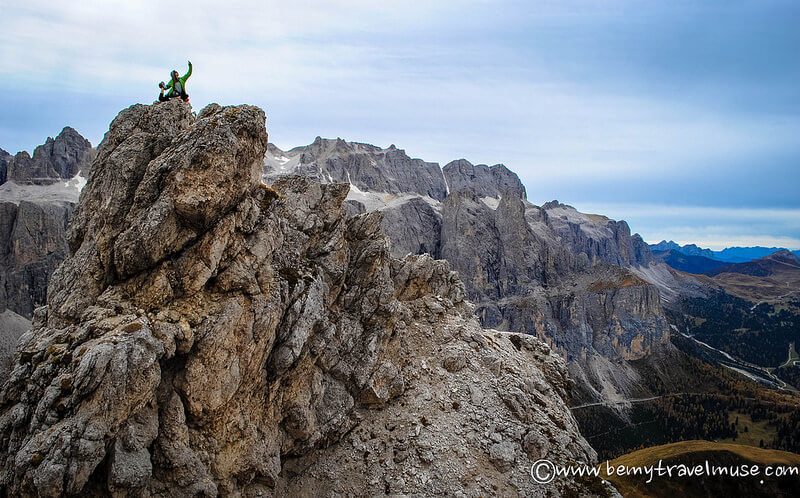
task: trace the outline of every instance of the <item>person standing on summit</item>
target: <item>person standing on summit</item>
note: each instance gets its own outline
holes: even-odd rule
[[[159,101],[166,101],[174,98],[179,97],[188,102],[189,98],[188,94],[186,91],[186,82],[192,73],[192,65],[191,61],[188,61],[188,72],[180,78],[177,70],[173,70],[171,73],[171,79],[165,86],[163,81],[158,85],[161,89],[161,93],[159,96]]]

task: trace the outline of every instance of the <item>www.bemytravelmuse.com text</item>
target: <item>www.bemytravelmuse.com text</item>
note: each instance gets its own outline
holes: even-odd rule
[[[684,478],[718,476],[734,478],[762,477],[767,478],[777,478],[789,476],[800,476],[800,467],[775,465],[771,466],[763,466],[755,464],[746,464],[725,466],[712,464],[707,461],[701,463],[689,465],[683,464],[665,464],[660,459],[657,464],[640,466],[614,465],[609,461],[593,466],[584,464],[566,465],[557,465],[546,459],[542,459],[533,463],[530,469],[530,475],[535,482],[542,484],[547,484],[560,477],[597,477],[601,478],[615,476],[647,476],[646,483],[650,483],[657,478]]]

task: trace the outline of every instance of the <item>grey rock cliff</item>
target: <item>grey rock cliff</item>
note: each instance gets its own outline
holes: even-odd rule
[[[615,221],[601,215],[587,215],[579,212],[570,206],[562,204],[557,201],[552,201],[541,206],[547,213],[550,226],[565,244],[569,245],[574,252],[586,254],[591,262],[602,262],[622,267],[639,266],[648,266],[654,259],[648,246],[638,234],[632,234],[628,225],[625,221]]]
[[[382,231],[392,239],[391,250],[393,256],[400,257],[410,254],[429,254],[435,258],[440,258],[441,233],[441,215],[431,204],[421,197],[413,197],[404,202],[382,209]]]
[[[45,304],[47,284],[53,271],[67,255],[66,232],[67,222],[74,206],[69,202],[41,202],[21,201],[17,203],[0,201],[0,311],[9,309],[18,314],[30,318],[35,308]]]
[[[423,255],[394,260],[381,229],[381,212],[347,217],[343,205],[349,187],[295,176],[280,178],[270,190],[259,182],[267,139],[262,110],[249,106],[226,107],[210,104],[195,119],[182,101],[150,105],[136,105],[121,112],[106,134],[68,231],[69,256],[51,278],[47,306],[36,310],[32,329],[22,336],[0,399],[0,491],[7,495],[294,496],[452,493],[458,489],[469,495],[581,494],[581,483],[559,479],[547,486],[533,484],[525,467],[542,456],[557,462],[593,461],[596,455],[581,436],[564,400],[570,387],[563,360],[535,337],[480,329],[461,283],[448,264]]]
[[[484,326],[531,334],[547,342],[567,358],[581,397],[585,399],[624,398],[637,383],[636,374],[622,361],[640,359],[669,346],[669,327],[661,307],[658,289],[634,273],[629,266],[648,260],[639,253],[636,238],[631,237],[626,224],[549,205],[538,208],[507,191],[493,208],[472,191],[461,191],[452,194],[443,202],[441,255],[457,270]],[[601,369],[595,367],[598,362],[609,365]]]
[[[324,182],[350,183],[363,191],[394,193],[412,192],[439,200],[444,198],[447,192],[443,176],[438,164],[410,158],[404,151],[393,146],[384,149],[368,144],[348,142],[341,139],[334,140],[318,138],[312,144],[283,152],[272,145],[265,159],[265,182],[270,183],[279,176],[288,172],[314,177]]]
[[[71,127],[66,127],[54,138],[48,138],[45,143],[35,148],[32,158],[27,152],[20,152],[8,161],[6,180],[21,184],[45,184],[52,183],[60,179],[71,179],[80,171],[87,177],[94,154],[94,150],[89,142]]]
[[[12,157],[10,154],[1,148],[0,149],[0,184],[4,184],[7,180],[7,170],[8,164]]]
[[[485,165],[474,165],[464,159],[460,159],[451,162],[443,167],[443,173],[445,177],[450,191],[453,192],[466,189],[474,191],[480,197],[489,197],[498,198],[506,191],[517,197],[526,199],[526,192],[524,187],[516,174],[509,170],[506,166],[499,164],[490,167]]]
[[[382,230],[390,239],[393,256],[424,253],[447,260],[464,281],[469,299],[476,304],[476,312],[483,326],[532,334],[549,343],[569,361],[571,371],[578,381],[576,392],[582,399],[619,399],[627,397],[640,381],[625,361],[645,358],[669,347],[669,329],[662,307],[677,296],[702,293],[699,284],[678,274],[654,259],[647,245],[638,234],[632,234],[626,222],[612,220],[604,216],[581,213],[570,206],[553,201],[538,207],[526,201],[526,190],[517,176],[503,165],[474,165],[463,159],[450,162],[441,171],[448,194],[443,198],[406,182],[393,189],[354,179],[361,160],[381,171],[375,176],[397,177],[377,156],[388,151],[363,144],[317,140],[314,144],[285,153],[273,147],[266,160],[266,182],[290,173],[310,174],[325,181],[350,181],[354,186],[348,197],[352,212],[375,211],[383,214]],[[324,164],[341,164],[341,168],[324,170],[315,159],[324,151]],[[406,163],[408,171],[421,171]],[[311,171],[301,165],[313,164]]]

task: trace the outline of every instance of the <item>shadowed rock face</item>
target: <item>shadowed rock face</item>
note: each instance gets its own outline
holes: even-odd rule
[[[581,492],[579,484],[561,479],[545,487],[533,484],[524,467],[542,456],[558,462],[593,461],[596,456],[580,435],[564,400],[569,384],[563,360],[532,336],[482,330],[474,318],[462,284],[446,263],[423,256],[392,259],[379,212],[347,217],[343,205],[349,187],[293,176],[280,179],[269,190],[259,182],[267,138],[262,110],[251,106],[221,107],[212,103],[194,119],[187,104],[177,101],[148,106],[136,105],[121,112],[107,132],[68,230],[69,256],[51,278],[47,306],[36,310],[32,329],[23,335],[0,399],[0,488],[7,495],[130,495],[187,496],[228,494],[289,496],[340,493],[342,488],[366,495],[464,491],[468,494]]]
[[[433,206],[422,197],[414,197],[394,207],[380,211],[383,215],[382,229],[385,234],[391,234],[392,245],[391,250],[392,254],[399,257],[409,254],[429,254],[438,260],[441,256],[440,252],[441,240],[441,216]]]
[[[0,202],[0,311],[9,309],[17,314],[30,318],[35,307],[45,304],[47,284],[53,271],[67,255],[67,249],[65,233],[67,224],[73,205],[66,202],[37,202],[21,201],[18,203]]]
[[[7,180],[7,170],[8,164],[12,157],[10,154],[1,148],[0,149],[0,184],[4,184]]]
[[[26,152],[19,152],[7,162],[7,173],[0,183],[4,183],[6,180],[21,184],[45,184],[52,183],[61,179],[71,179],[81,170],[86,177],[94,155],[91,144],[76,131],[70,127],[65,127],[55,139],[49,137],[45,143],[35,149],[32,157]]]

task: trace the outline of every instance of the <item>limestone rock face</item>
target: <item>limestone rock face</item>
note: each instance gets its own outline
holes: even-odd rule
[[[90,143],[71,127],[65,127],[55,139],[49,137],[45,143],[35,149],[32,157],[26,152],[20,152],[8,161],[6,179],[21,184],[44,184],[53,183],[61,179],[71,179],[81,170],[86,177],[94,155],[94,151]]]
[[[659,289],[638,275],[633,266],[648,261],[649,250],[639,251],[638,236],[632,237],[625,223],[580,213],[568,206],[548,204],[537,208],[508,191],[492,206],[473,191],[459,191],[448,196],[442,204],[441,254],[460,275],[483,326],[533,334],[564,355],[577,382],[575,393],[582,401],[625,398],[640,384],[637,374],[622,360],[638,360],[669,347],[669,326],[661,306]],[[562,206],[553,215],[554,206]]]
[[[272,145],[265,158],[265,183],[271,183],[279,176],[289,173],[317,178],[323,182],[350,183],[360,190],[393,194],[412,192],[439,200],[446,196],[447,191],[443,176],[438,164],[410,158],[404,151],[393,146],[384,149],[368,144],[348,142],[341,139],[333,140],[318,137],[312,144],[287,151],[281,151]]]
[[[9,309],[17,314],[30,318],[35,307],[45,304],[47,284],[53,271],[67,255],[66,232],[67,222],[74,206],[67,202],[55,202],[21,201],[17,203],[0,201],[0,311]]]
[[[594,354],[613,359],[639,359],[668,343],[668,325],[660,306],[658,289],[623,266],[610,265],[607,259],[618,263],[636,252],[627,250],[633,243],[630,236],[617,238],[619,228],[624,236],[627,226],[607,219],[605,236],[588,237],[579,223],[552,219],[547,204],[541,210],[510,194],[503,196],[495,209],[490,208],[471,191],[450,195],[443,204],[442,256],[457,270],[465,283],[468,295],[478,306],[478,313],[485,326],[535,334],[565,353],[568,360],[581,361]],[[560,232],[573,235],[573,239],[558,236]]]
[[[383,215],[382,231],[391,239],[391,255],[426,254],[447,260],[465,284],[468,298],[476,305],[476,313],[484,327],[532,334],[546,341],[569,361],[573,375],[579,380],[577,394],[584,399],[626,398],[640,381],[624,361],[645,358],[657,351],[670,348],[668,324],[660,303],[669,304],[676,296],[701,292],[696,285],[672,271],[664,264],[653,260],[648,245],[622,221],[612,220],[604,216],[581,213],[572,207],[553,200],[540,207],[527,202],[525,188],[517,176],[503,165],[474,165],[463,159],[450,162],[441,171],[447,195],[435,194],[427,187],[439,177],[411,161],[403,162],[404,174],[399,174],[382,159],[397,149],[381,149],[366,145],[319,139],[309,146],[285,152],[271,148],[265,161],[265,182],[292,173],[307,175],[326,181],[346,181],[354,185],[348,196],[350,213],[379,212]],[[358,180],[367,169],[374,178],[408,178],[409,172],[419,175],[418,183],[403,181],[387,186],[386,182]]]
[[[598,261],[623,267],[638,266],[648,266],[654,260],[649,247],[638,234],[632,235],[628,224],[624,221],[615,221],[601,215],[587,215],[579,212],[570,206],[562,204],[557,201],[552,201],[543,205],[542,209],[547,212],[549,224],[563,242],[572,247],[575,252],[586,254],[591,261]]]
[[[36,309],[31,330],[22,335],[0,398],[0,489],[7,495],[242,496],[366,495],[463,491],[470,495],[580,492],[579,483],[560,479],[545,487],[533,484],[525,467],[542,456],[557,462],[593,461],[596,455],[581,436],[564,399],[570,386],[564,361],[535,337],[481,329],[467,301],[464,286],[446,262],[423,255],[394,260],[381,229],[381,212],[347,216],[343,205],[349,187],[288,175],[267,189],[260,181],[267,138],[262,110],[251,106],[223,107],[211,104],[194,117],[182,101],[128,107],[114,120],[102,143],[68,230],[69,255],[51,279],[46,306]]]
[[[450,192],[455,192],[461,190],[470,190],[480,197],[486,197],[499,198],[505,191],[521,199],[527,198],[525,188],[516,174],[509,170],[506,166],[499,164],[490,167],[485,165],[474,165],[464,159],[460,159],[451,162],[444,166],[442,170],[447,182]]]
[[[442,208],[442,256],[461,274],[471,298],[478,301],[495,300],[510,294],[518,294],[543,280],[545,272],[540,243],[532,236],[527,224],[521,199],[512,195],[504,196],[495,210],[483,203],[474,190],[460,190],[447,197]]]
[[[380,210],[383,216],[382,229],[392,242],[391,247],[392,256],[400,257],[410,254],[429,254],[436,259],[440,258],[441,235],[441,214],[422,197],[414,197],[404,202]]]

